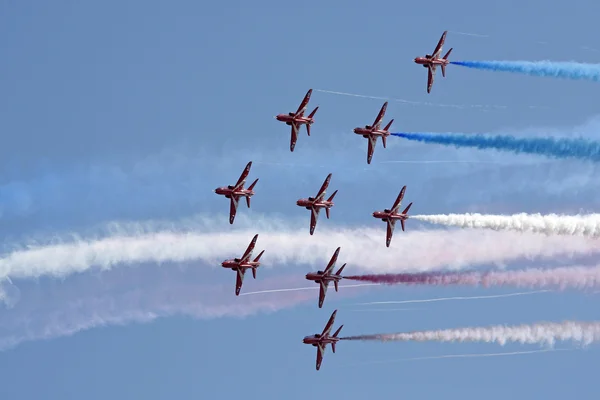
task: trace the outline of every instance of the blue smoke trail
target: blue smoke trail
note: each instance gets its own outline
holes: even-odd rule
[[[541,61],[534,62],[528,61],[457,61],[449,63],[470,68],[518,73],[536,76],[545,76],[581,80],[585,80],[600,81],[600,64],[589,64],[573,62],[563,62]]]
[[[392,135],[405,138],[409,140],[459,147],[468,147],[482,149],[492,149],[517,153],[524,153],[542,155],[552,158],[572,158],[593,161],[600,161],[600,142],[583,139],[551,138],[517,138],[513,136],[504,136],[500,135],[492,136],[484,136],[479,134],[473,135],[456,133],[452,134],[418,133],[392,133]]]

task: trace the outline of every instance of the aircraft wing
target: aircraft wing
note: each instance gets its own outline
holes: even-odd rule
[[[317,348],[316,368],[316,370],[319,370],[322,362],[325,351],[325,346],[318,343]]]
[[[248,260],[251,256],[256,243],[257,242],[258,234],[256,234],[253,238],[251,242],[248,246],[240,261],[242,263],[247,262]]]
[[[319,300],[319,304],[318,305],[321,309],[325,298],[328,287],[328,281],[321,281],[320,286]]]
[[[306,94],[299,107],[295,114],[295,116],[301,116],[304,112],[305,111],[309,101],[312,93],[312,89],[309,89],[309,90]]]
[[[320,210],[320,208],[312,207],[311,210],[310,232],[310,235],[313,235],[317,223]]]
[[[330,173],[326,178],[319,191],[315,197],[315,202],[321,201],[324,197],[332,176],[332,173]]]
[[[406,189],[406,184],[401,190],[397,198],[392,207],[391,212],[393,213],[397,213],[401,205]]]
[[[428,76],[427,89],[427,93],[430,93],[435,77],[436,69],[436,65],[429,65],[428,68]]]
[[[298,135],[299,125],[294,122],[291,122],[291,134],[290,147],[290,151],[294,152],[293,151],[294,149],[297,141]]]
[[[236,291],[235,289],[236,295],[240,295],[239,294],[241,290],[245,273],[246,270],[242,268],[238,269],[237,268],[236,287]]]
[[[335,310],[332,314],[330,318],[321,335],[321,337],[325,337],[329,336],[329,335],[334,323],[337,310]]]
[[[387,224],[386,246],[387,248],[390,245],[394,230],[396,221],[395,219],[388,219]]]
[[[338,247],[335,251],[326,268],[323,273],[323,275],[331,275],[332,272],[338,257],[340,251],[340,247]]]
[[[386,101],[383,105],[372,126],[373,126],[373,129],[377,130],[379,129],[383,118],[385,114],[388,102]]]
[[[243,186],[248,175],[250,171],[250,169],[252,165],[252,161],[250,161],[247,165],[243,171],[234,187],[234,190],[236,190],[242,187],[244,187]]]
[[[236,214],[238,203],[239,201],[239,197],[232,195],[230,198],[230,216],[229,220],[230,224],[233,224]]]
[[[370,164],[373,156],[374,150],[376,146],[377,140],[377,136],[369,136],[368,139],[368,148],[367,159],[367,163]]]
[[[432,58],[437,59],[435,58],[440,58],[440,56],[444,42],[446,37],[447,31],[444,31],[432,55]]]

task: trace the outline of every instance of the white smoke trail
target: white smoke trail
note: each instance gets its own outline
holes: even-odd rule
[[[152,233],[149,229],[143,229],[144,233],[127,235],[118,233],[124,230],[114,225],[115,234],[99,239],[73,239],[67,242],[56,240],[47,245],[30,244],[26,247],[12,250],[0,258],[0,277],[34,278],[46,275],[64,277],[70,274],[83,272],[93,267],[105,270],[116,266],[148,262],[155,263],[197,261],[216,266],[225,258],[239,257],[247,247],[254,234],[259,233],[256,251],[267,250],[261,260],[266,268],[285,266],[300,263],[320,268],[328,262],[336,247],[341,247],[339,262],[351,263],[351,269],[375,272],[424,271],[441,268],[458,269],[484,263],[490,263],[500,266],[507,262],[526,258],[588,255],[598,250],[597,242],[583,238],[545,238],[538,235],[523,235],[505,232],[446,231],[446,230],[399,232],[397,239],[390,248],[385,248],[385,229],[360,228],[328,229],[324,225],[311,237],[306,231],[286,228],[284,223],[258,221],[254,229],[231,231],[200,231],[176,232],[165,230]]]
[[[423,303],[436,302],[443,301],[466,300],[486,299],[497,298],[502,298],[518,296],[537,294],[543,293],[550,292],[550,290],[537,290],[539,291],[522,292],[512,293],[497,295],[477,296],[463,297],[451,297],[441,298],[421,299],[412,300],[394,301],[383,301],[360,303],[355,305],[372,305],[395,304],[400,304]]]
[[[240,296],[262,294],[271,293],[290,292],[294,291],[315,290],[320,289],[320,286],[316,285],[315,286],[295,288],[273,289],[257,291],[252,292],[240,293]],[[342,288],[364,287],[365,286],[380,286],[380,284],[374,283],[369,284],[363,284],[347,285],[339,286],[340,290]]]
[[[552,214],[545,215],[537,214],[528,214],[524,213],[507,216],[501,215],[487,215],[476,213],[472,214],[423,215],[417,215],[410,217],[412,218],[432,223],[463,228],[482,228],[496,230],[510,230],[522,232],[541,233],[548,235],[564,235],[583,236],[596,238],[600,236],[600,214],[576,215],[572,216]]]
[[[531,325],[507,326],[500,325],[488,327],[470,327],[464,328],[414,332],[406,333],[365,335],[346,337],[341,340],[368,340],[391,341],[427,341],[450,342],[475,342],[496,343],[503,345],[509,342],[517,342],[523,344],[545,344],[552,346],[558,341],[571,341],[587,345],[600,340],[600,322],[588,322],[566,321],[561,323],[543,322]]]

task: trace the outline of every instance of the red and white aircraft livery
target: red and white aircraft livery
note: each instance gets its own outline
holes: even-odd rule
[[[306,274],[306,279],[313,281],[320,284],[320,288],[318,308],[322,308],[323,303],[325,298],[329,283],[333,282],[336,292],[338,292],[338,285],[339,281],[343,278],[341,274],[346,265],[347,264],[343,264],[341,268],[334,274],[332,274],[336,262],[340,251],[340,247],[338,247],[334,253],[329,263],[324,271],[313,272]]]
[[[279,121],[285,122],[287,126],[291,126],[291,132],[290,151],[293,152],[295,147],[301,125],[306,125],[307,134],[310,136],[310,127],[314,122],[314,116],[319,107],[317,106],[307,117],[303,116],[305,112],[312,93],[312,89],[309,89],[301,103],[296,113],[280,114],[274,117]]]
[[[259,261],[265,250],[261,251],[257,257],[252,261],[250,261],[258,236],[256,233],[245,252],[241,258],[228,259],[222,262],[222,267],[231,269],[237,272],[236,287],[235,292],[236,296],[239,296],[246,270],[251,268],[254,279],[256,279],[256,270],[260,265],[260,261]]]
[[[220,195],[224,195],[225,197],[230,199],[230,216],[229,220],[230,224],[233,224],[236,214],[240,197],[245,197],[248,208],[250,208],[250,197],[254,195],[255,193],[253,189],[258,181],[258,177],[247,189],[244,190],[245,180],[249,173],[252,164],[251,160],[247,165],[235,185],[229,185],[226,187],[220,187],[214,190],[214,192]]]
[[[378,136],[382,138],[382,142],[383,148],[386,148],[386,139],[390,134],[389,130],[394,120],[392,119],[383,129],[379,129],[385,114],[388,102],[385,102],[382,107],[374,122],[372,126],[366,125],[364,128],[358,127],[354,129],[354,133],[361,135],[368,140],[368,144],[367,163],[370,164],[377,141]]]
[[[400,220],[403,232],[405,229],[405,220],[409,219],[407,213],[412,205],[412,201],[401,213],[398,213],[406,188],[405,185],[401,190],[396,200],[391,209],[386,209],[383,211],[377,211],[373,212],[373,217],[380,219],[385,222],[387,222],[387,228],[386,247],[389,247],[392,237],[395,226],[396,221]]]
[[[327,219],[330,219],[330,208],[334,206],[333,200],[338,191],[337,189],[327,200],[323,200],[332,175],[331,172],[326,178],[316,197],[304,198],[297,200],[297,205],[303,207],[311,211],[310,231],[310,235],[313,235],[318,219],[319,213],[321,208],[325,209]]]
[[[428,68],[428,74],[427,93],[430,93],[432,85],[434,81],[435,77],[436,69],[438,65],[441,67],[443,77],[445,77],[445,69],[449,62],[448,58],[452,50],[452,47],[441,59],[440,56],[444,42],[446,37],[447,31],[444,31],[432,55],[427,54],[425,57],[416,57],[414,60],[415,63],[420,64],[424,67]]]
[[[338,336],[343,326],[342,324],[335,333],[330,337],[330,333],[333,326],[337,310],[335,310],[331,316],[329,320],[322,333],[304,337],[302,342],[305,344],[310,344],[317,347],[316,370],[320,369],[321,364],[326,348],[327,344],[331,344],[332,350],[335,354],[335,348],[336,344],[340,339]]]

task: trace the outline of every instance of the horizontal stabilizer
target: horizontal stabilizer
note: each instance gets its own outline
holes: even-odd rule
[[[328,202],[332,202],[334,198],[338,191],[339,190],[335,190],[332,194],[327,200]]]
[[[337,338],[344,325],[341,325],[333,335],[334,338]]]
[[[344,263],[336,273],[335,275],[339,275],[337,276],[341,275],[342,272],[346,265],[346,263]]]
[[[263,252],[262,250],[254,260],[254,262],[259,262],[260,259],[263,254],[264,254],[265,250],[263,250]]]

